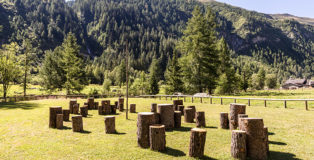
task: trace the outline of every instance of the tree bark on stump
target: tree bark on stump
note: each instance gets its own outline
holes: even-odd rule
[[[87,99],[89,100],[87,101],[88,105],[88,109],[90,110],[94,108],[94,98],[92,97]]]
[[[56,125],[57,118],[57,114],[62,114],[62,107],[58,106],[54,107],[50,107],[49,120],[49,128],[54,128],[58,127]]]
[[[264,133],[265,139],[266,151],[269,156],[270,151],[269,153],[269,145],[268,132],[268,127],[264,127]]]
[[[142,148],[148,148],[150,147],[149,140],[149,126],[153,124],[154,122],[154,113],[150,112],[140,112],[139,114],[138,112],[137,129],[137,138],[138,146]]]
[[[184,110],[184,121],[187,123],[193,123],[194,121],[194,117],[195,115],[192,108],[187,108],[185,109]]]
[[[65,109],[63,110],[62,111],[63,117],[63,121],[69,121],[70,110],[69,109]]]
[[[169,129],[174,128],[174,114],[173,105],[171,104],[159,104],[158,107],[158,112],[160,115],[160,120],[161,124],[165,125],[166,130]]]
[[[119,111],[122,112],[124,111],[124,98],[119,98],[118,101]]]
[[[73,105],[73,114],[79,114],[79,103],[77,103]]]
[[[82,132],[83,130],[83,119],[81,115],[74,115],[76,116],[72,116],[72,128],[73,132]]]
[[[195,116],[196,122],[196,127],[206,127],[205,114],[205,112],[199,112],[201,111],[197,112],[196,112]]]
[[[117,109],[119,109],[118,101],[115,101],[116,110]]]
[[[160,119],[160,114],[158,113],[154,113],[154,124],[161,124]]]
[[[111,114],[116,114],[116,105],[110,105],[111,109]]]
[[[136,104],[130,104],[130,113],[136,113]]]
[[[238,130],[234,130],[232,131],[231,148],[231,156],[236,159],[245,160],[246,158],[247,153],[246,144],[246,132],[244,131]]]
[[[73,108],[74,104],[77,104],[77,100],[76,99],[72,99],[71,101],[70,99],[69,107],[70,113],[73,114],[75,114],[73,112]]]
[[[230,106],[230,115],[229,126],[230,130],[234,130],[237,129],[238,125],[238,114],[245,114],[246,110],[246,105],[242,104],[231,103]]]
[[[62,129],[63,127],[63,114],[57,114],[56,121],[56,128],[58,129]]]
[[[105,101],[101,101],[103,112],[104,115],[108,115],[111,114],[112,110],[111,112],[110,100],[103,100]]]
[[[181,111],[181,116],[184,116],[184,105],[178,105],[178,110]]]
[[[175,126],[173,127],[177,128],[180,128],[181,126],[181,111],[175,111],[174,114],[174,118]]]
[[[97,110],[99,106],[99,102],[95,102],[94,105],[94,109]]]
[[[155,125],[150,125],[149,129],[150,133],[149,138],[150,136],[150,148],[151,150],[160,151],[164,151],[166,148],[166,140],[165,127],[164,125],[154,124]]]
[[[98,114],[100,115],[104,115],[104,110],[102,105],[101,104],[98,108]]]
[[[243,118],[248,118],[248,115],[244,114],[238,114],[238,124],[239,130],[243,130],[242,121]]]
[[[229,129],[229,122],[228,113],[223,112],[221,113],[220,114],[220,127],[223,129]]]
[[[265,143],[265,133],[264,128],[263,119],[259,118],[243,118],[243,129],[246,133],[247,137],[247,156],[252,159],[261,160],[266,160],[267,158],[267,151]]]
[[[183,105],[183,100],[173,100],[173,104],[174,110],[178,110],[178,105]]]
[[[152,103],[151,106],[151,112],[152,112],[156,113],[157,111],[157,104],[156,103]]]
[[[116,133],[115,126],[115,117],[113,116],[105,116],[104,120],[105,124],[105,129],[107,134],[111,134]]]
[[[191,129],[190,143],[189,150],[189,156],[192,157],[203,157],[204,155],[204,150],[206,139],[206,132],[208,132],[204,129],[196,128],[192,128],[194,129]]]
[[[84,107],[80,107],[80,112],[82,116],[83,117],[87,117],[88,113],[88,106],[82,106]]]

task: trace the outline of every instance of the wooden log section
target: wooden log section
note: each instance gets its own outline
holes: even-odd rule
[[[111,109],[111,114],[116,114],[116,105],[110,105]]]
[[[166,141],[165,126],[163,125],[157,124],[153,124],[155,125],[150,125],[149,130],[150,144],[150,148],[151,150],[160,151],[164,151],[166,148]]]
[[[173,104],[174,110],[178,110],[178,105],[183,105],[183,100],[173,100]]]
[[[268,132],[268,127],[264,127],[264,133],[265,139],[266,151],[268,155],[270,154],[269,149],[269,145]]]
[[[73,105],[73,114],[79,114],[79,103],[77,103]]]
[[[266,160],[267,158],[267,149],[265,143],[265,133],[264,128],[263,119],[259,118],[243,118],[243,131],[245,131],[247,136],[247,157],[251,159],[262,160]]]
[[[78,103],[77,102],[77,100],[75,99],[71,99],[69,103],[69,109],[71,114],[75,114],[73,112],[73,108],[74,104]]]
[[[156,103],[152,103],[151,106],[151,112],[157,113],[157,104]]]
[[[166,130],[169,129],[174,128],[174,114],[173,105],[171,104],[158,104],[158,112],[160,115],[160,120],[161,124],[165,125]]]
[[[247,153],[246,144],[246,132],[244,131],[238,130],[234,130],[232,131],[231,146],[231,155],[233,158],[241,160],[245,160],[246,158]]]
[[[181,116],[184,116],[184,105],[178,105],[178,111],[181,111]]]
[[[196,110],[195,106],[187,106],[187,108],[191,108],[194,116],[193,117],[194,120],[195,116]]]
[[[119,109],[118,102],[119,101],[115,101],[116,110],[117,109]]]
[[[95,102],[94,105],[94,109],[97,110],[98,110],[99,104],[99,102]]]
[[[150,147],[149,140],[149,126],[153,124],[154,122],[154,113],[150,112],[140,112],[139,114],[138,112],[137,127],[137,138],[138,146],[142,148],[148,148]]]
[[[108,115],[112,113],[110,104],[110,100],[103,100],[105,101],[101,101],[103,112],[104,115]]]
[[[116,133],[115,124],[115,117],[113,116],[105,116],[104,118],[105,126],[105,130],[106,134],[111,134]]]
[[[189,151],[189,156],[192,157],[203,157],[204,155],[204,150],[206,139],[206,131],[207,130],[198,128],[194,128],[192,129],[191,130],[190,142]]]
[[[197,111],[195,115],[196,123],[196,127],[199,127],[197,128],[202,127],[206,127],[205,114],[206,113],[202,111],[198,111],[198,113]]]
[[[130,113],[136,113],[136,104],[130,104]]]
[[[194,116],[195,116],[192,108],[185,108],[184,111],[184,121],[187,123],[193,123],[194,121]]]
[[[154,124],[161,124],[160,119],[160,114],[158,113],[154,113]]]
[[[238,114],[245,114],[246,112],[246,106],[245,104],[241,104],[231,103],[230,106],[230,113],[229,126],[230,130],[234,130],[237,129],[238,125]]]
[[[81,115],[74,115],[76,116],[72,116],[72,126],[73,132],[82,132],[83,130],[83,119]]]
[[[182,116],[181,111],[175,111],[174,114],[174,123],[175,123],[174,127],[176,128],[180,128],[181,126],[181,114]]]
[[[124,111],[124,98],[119,98],[118,101],[119,111],[122,112]]]
[[[220,127],[223,129],[229,129],[229,122],[228,113],[223,112],[221,113],[220,114]]]
[[[94,99],[95,98],[91,97],[87,99],[88,107],[89,110],[94,109]]]
[[[87,117],[88,113],[88,106],[82,106],[84,107],[80,107],[80,112],[82,116],[83,117]]]
[[[103,105],[99,105],[101,106],[98,106],[98,114],[100,115],[104,115],[104,112]]]
[[[240,130],[242,130],[242,126],[239,125],[242,125],[242,118],[248,118],[248,115],[244,114],[238,114],[238,126]]]
[[[49,120],[49,128],[55,128],[57,127],[56,123],[57,119],[57,114],[62,114],[62,107],[58,106],[54,106],[56,107],[50,107]]]
[[[62,111],[63,117],[63,121],[69,121],[70,111],[69,109],[65,109],[63,110]]]
[[[63,114],[57,114],[56,121],[56,128],[58,129],[62,129],[63,127]]]

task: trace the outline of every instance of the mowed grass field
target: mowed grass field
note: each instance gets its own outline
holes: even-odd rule
[[[117,111],[116,120],[116,128],[119,134],[105,134],[104,116],[100,116],[96,110],[90,110],[88,118],[83,119],[85,133],[73,133],[71,122],[64,122],[64,130],[50,129],[48,126],[50,106],[61,106],[68,109],[69,99],[59,99],[55,100],[46,100],[11,103],[0,103],[0,159],[71,159],[75,160],[80,159],[155,159],[161,160],[168,159],[193,159],[188,156],[190,129],[196,126],[194,124],[182,122],[182,128],[166,132],[167,151],[163,152],[155,152],[148,149],[142,149],[137,146],[137,114],[133,113],[129,114],[129,120],[125,120],[125,112],[122,113]],[[295,159],[314,160],[314,106],[312,102],[309,106],[311,111],[304,111],[303,103],[287,109],[280,107],[272,106],[265,108],[261,106],[247,106],[247,114],[251,117],[263,118],[265,126],[269,127],[270,153],[269,159],[280,160],[290,160]],[[219,112],[229,112],[229,105],[226,101],[224,105],[217,104],[199,103],[192,103],[188,102],[184,105],[195,105],[198,111],[205,111],[206,117],[207,133],[204,159],[232,159],[230,155],[231,130],[223,130],[219,128]],[[131,98],[128,102],[137,104],[137,112],[145,112],[150,111],[150,103],[173,103],[169,100]],[[79,99],[78,102],[82,104],[86,99]],[[110,98],[112,104],[118,98]],[[101,99],[97,99],[94,101],[101,101]]]

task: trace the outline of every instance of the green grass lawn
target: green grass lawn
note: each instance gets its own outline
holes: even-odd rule
[[[71,129],[71,122],[64,122],[65,129],[61,130],[53,129],[48,128],[49,112],[49,106],[61,106],[68,109],[69,100],[60,99],[58,100],[46,100],[12,103],[0,103],[0,159],[109,159],[189,159],[188,154],[190,131],[196,124],[182,123],[182,128],[172,131],[166,132],[167,151],[162,153],[140,148],[137,145],[136,125],[137,121],[137,114],[132,113],[129,120],[125,120],[125,112],[116,116],[116,128],[119,134],[105,134],[104,116],[100,116],[96,110],[89,111],[89,117],[83,119],[85,133],[73,133]],[[312,102],[310,106],[310,112],[298,108],[303,106],[291,107],[287,109],[272,107],[267,108],[256,106],[247,107],[247,114],[251,117],[259,117],[264,119],[265,126],[269,126],[270,154],[270,159],[280,159],[284,160],[297,159],[313,160],[314,154],[314,106]],[[219,128],[219,112],[229,112],[229,105],[225,105],[202,103],[194,103],[198,111],[205,111],[207,136],[205,148],[205,159],[231,159],[230,154],[231,132],[228,130],[223,130]],[[128,101],[137,104],[137,112],[146,112],[150,110],[150,104],[154,102],[159,103],[171,103],[171,100],[145,99],[139,99],[133,98]],[[112,104],[118,98],[110,98]],[[78,100],[80,104],[87,100]],[[191,103],[185,103],[185,105],[191,105]]]

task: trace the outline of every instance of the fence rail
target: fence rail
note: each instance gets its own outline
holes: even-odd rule
[[[220,104],[223,105],[223,100],[226,99],[233,99],[235,104],[237,101],[238,100],[247,100],[248,102],[248,106],[251,106],[251,102],[252,100],[259,101],[264,101],[264,107],[267,107],[267,101],[280,101],[284,102],[284,108],[287,108],[287,102],[290,101],[304,101],[306,111],[307,109],[308,111],[308,102],[310,101],[314,101],[314,99],[281,99],[263,98],[247,98],[231,97],[227,97],[209,96],[201,96],[183,95],[140,95],[140,97],[145,98],[157,98],[157,96],[160,100],[163,96],[167,100],[169,97],[171,101],[174,98],[178,98],[176,99],[183,98],[185,102],[186,100],[186,98],[189,97],[191,98],[192,103],[194,103],[194,99],[198,98],[200,99],[200,103],[203,103],[203,99],[205,98],[209,98],[210,100],[210,104],[213,104],[213,99],[220,99]]]

